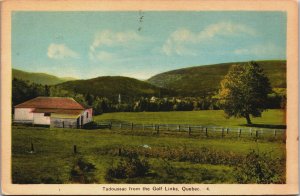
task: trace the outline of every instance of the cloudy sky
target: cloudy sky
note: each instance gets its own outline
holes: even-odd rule
[[[206,12],[202,11],[196,12],[168,12],[164,11],[146,12],[137,11],[135,12],[14,12],[12,16],[12,68],[33,72],[43,72],[59,76],[69,76],[84,79],[107,75],[116,75],[127,76],[142,79],[146,79],[158,73],[179,68],[217,63],[256,60],[277,59],[286,59],[286,12],[224,12],[214,11]]]

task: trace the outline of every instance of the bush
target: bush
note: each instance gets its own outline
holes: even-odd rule
[[[84,124],[82,128],[85,129],[97,129],[97,123],[93,121],[90,122],[85,124]]]
[[[201,147],[198,149],[193,149],[184,147],[172,148],[166,147],[168,146],[162,147],[152,147],[150,150],[149,148],[133,147],[127,146],[122,148],[122,152],[121,156],[125,156],[126,157],[132,154],[137,154],[142,156],[156,158],[160,158],[168,160],[184,162],[188,161],[189,162],[205,164],[220,165],[218,164],[227,165],[236,165],[241,162],[244,158],[244,156],[236,153],[217,150],[211,148]],[[115,148],[113,149],[102,149],[101,151],[97,151],[97,153],[104,154],[119,155],[118,150],[120,148]]]
[[[243,161],[236,167],[236,175],[235,175],[238,182],[239,183],[257,183],[262,184],[281,183],[285,183],[285,160],[276,159],[272,159],[271,154],[266,153],[262,153],[260,154],[256,152],[254,150],[247,154],[247,155]]]
[[[78,158],[75,162],[75,163],[70,173],[70,179],[72,182],[81,183],[93,183],[98,181],[95,178],[94,172],[96,168],[95,169],[95,165],[84,160],[82,159],[84,158]]]
[[[106,180],[110,181],[114,178],[121,179],[127,178],[142,177],[146,176],[149,170],[149,164],[147,160],[145,159],[141,160],[136,153],[131,153],[133,154],[128,154],[128,156],[124,158],[119,161],[116,167],[112,167],[107,170],[106,175]]]

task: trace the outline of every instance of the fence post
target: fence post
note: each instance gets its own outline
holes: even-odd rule
[[[206,137],[208,137],[208,128],[206,127],[205,129]]]
[[[224,128],[222,128],[222,138],[224,138]]]
[[[229,128],[226,128],[226,131],[228,135],[229,133]]]
[[[77,146],[75,144],[73,147],[74,154],[78,153],[77,152]]]
[[[121,148],[119,148],[118,153],[119,157],[120,156],[122,155],[122,151]]]
[[[188,126],[188,134],[191,135],[191,128],[192,127]]]
[[[120,123],[120,131],[122,128],[122,123]]]
[[[156,125],[153,124],[152,127],[153,125],[153,130],[156,131]]]
[[[159,134],[159,126],[158,124],[156,128],[157,134]]]
[[[274,129],[274,137],[276,137],[277,133],[276,134],[276,129]]]
[[[256,138],[258,138],[258,130],[256,130]]]
[[[242,130],[243,129],[239,128],[239,132],[238,136],[241,137]]]
[[[178,129],[179,132],[180,130],[180,126],[179,124],[177,129]]]
[[[32,141],[31,144],[31,152],[34,152],[34,147]]]
[[[112,122],[110,122],[109,124],[109,128],[111,131],[112,127]]]
[[[131,125],[131,130],[133,131],[134,124],[132,122]]]

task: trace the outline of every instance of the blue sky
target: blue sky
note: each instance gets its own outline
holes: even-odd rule
[[[115,75],[127,76],[142,79],[146,79],[158,73],[175,69],[193,66],[228,62],[275,59],[286,59],[286,12],[226,11],[200,11],[196,12],[172,11],[150,11],[114,12],[110,11],[104,12],[22,12],[18,11],[12,14],[12,67],[18,69],[31,72],[43,72],[62,77],[69,76],[84,79],[107,75]]]

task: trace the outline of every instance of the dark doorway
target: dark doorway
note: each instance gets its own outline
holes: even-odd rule
[[[78,129],[80,126],[79,122],[81,121],[79,121],[80,117],[78,117],[77,120],[76,124]]]

